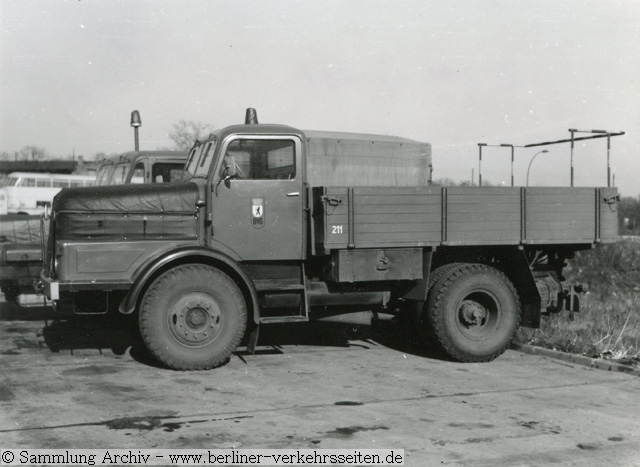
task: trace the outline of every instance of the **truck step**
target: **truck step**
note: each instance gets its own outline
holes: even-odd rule
[[[304,284],[296,283],[288,281],[287,282],[272,280],[256,280],[254,283],[258,292],[262,292],[269,291],[273,292],[284,291],[300,291],[304,290]]]
[[[305,316],[296,315],[294,316],[284,316],[262,317],[260,319],[260,323],[263,324],[284,323],[299,322],[307,322],[310,320]]]

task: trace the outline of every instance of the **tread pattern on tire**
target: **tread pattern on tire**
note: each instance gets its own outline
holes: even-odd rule
[[[429,283],[428,285],[430,289],[447,274],[453,269],[459,267],[463,265],[463,263],[450,263],[444,265],[437,268],[430,274]]]
[[[431,323],[431,319],[427,318],[427,311],[430,296],[431,296],[434,285],[452,270],[463,265],[465,263],[450,263],[438,267],[430,273],[428,287],[428,295],[427,300],[424,304],[424,310],[422,316],[422,326],[427,331],[422,333],[422,340],[428,345],[430,346],[432,337],[435,336],[435,331]],[[441,350],[438,346],[437,350]]]

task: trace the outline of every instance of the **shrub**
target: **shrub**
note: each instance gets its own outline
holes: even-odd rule
[[[637,358],[640,352],[640,243],[627,241],[609,245],[604,245],[592,250],[577,253],[566,269],[566,275],[569,282],[576,283],[586,283],[589,287],[589,292],[581,297],[581,313],[575,313],[573,322],[568,312],[543,317],[540,329],[535,330],[523,328],[519,330],[516,339],[520,342],[572,353],[594,356],[608,355],[616,357]]]

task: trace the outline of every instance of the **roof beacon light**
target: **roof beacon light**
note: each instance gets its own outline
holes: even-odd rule
[[[130,125],[133,127],[139,127],[142,125],[140,116],[139,111],[135,110],[131,113],[131,120]]]
[[[246,112],[245,123],[245,124],[249,125],[250,124],[259,124],[256,110],[253,108],[247,108]]]
[[[134,129],[134,147],[135,151],[139,151],[139,141],[138,130],[142,125],[139,110],[134,110],[131,114],[131,120],[130,124]]]

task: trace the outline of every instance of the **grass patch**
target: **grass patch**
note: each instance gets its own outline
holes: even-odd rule
[[[575,314],[572,322],[568,312],[543,317],[540,329],[520,328],[515,338],[517,342],[588,356],[604,356],[616,359],[638,360],[640,353],[640,242],[623,241],[615,244],[604,245],[588,251],[578,252],[565,270],[568,282],[575,283],[583,283],[589,285],[589,292],[581,297],[581,311]]]

